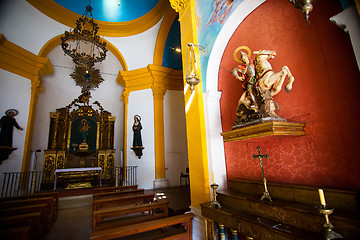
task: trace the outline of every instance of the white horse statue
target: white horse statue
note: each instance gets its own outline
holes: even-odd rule
[[[291,91],[294,80],[295,80],[288,67],[284,65],[279,72],[274,72],[271,65],[268,61],[276,56],[276,52],[269,50],[260,50],[252,53],[256,54],[255,60],[254,62],[256,71],[257,79],[257,84],[261,89],[270,91],[272,97],[279,93],[284,82],[286,75],[288,78],[288,82],[285,87],[286,93]]]

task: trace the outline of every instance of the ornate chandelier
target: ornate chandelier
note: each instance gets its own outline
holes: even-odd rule
[[[88,69],[96,63],[101,62],[106,58],[106,42],[100,42],[100,36],[96,34],[99,28],[96,22],[94,22],[92,14],[93,9],[90,5],[90,0],[89,1],[89,5],[87,5],[84,13],[76,22],[76,26],[71,32],[65,31],[65,35],[61,37],[61,45],[63,50],[65,54],[70,56],[75,64],[81,67],[84,67]],[[87,17],[89,13],[91,18]]]

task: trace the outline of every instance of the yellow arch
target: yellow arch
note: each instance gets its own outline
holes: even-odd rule
[[[122,37],[129,36],[141,33],[149,29],[155,25],[162,18],[165,13],[170,7],[168,0],[159,0],[156,6],[146,14],[136,19],[130,21],[122,22],[111,22],[101,21],[95,20],[98,24],[99,28],[98,34],[102,36],[115,37]],[[70,27],[74,28],[76,21],[80,16],[80,15],[69,10],[56,3],[55,1],[43,0],[27,0],[30,4],[44,14],[58,22]]]
[[[61,36],[63,36],[63,34],[61,34],[59,35],[54,37],[47,42],[42,48],[39,52],[38,56],[45,57],[46,57],[51,50],[61,44]],[[107,43],[106,48],[113,53],[120,63],[121,64],[124,71],[127,71],[128,69],[126,62],[123,56],[117,48],[112,44],[105,39],[101,38],[101,40]]]
[[[162,23],[160,27],[156,42],[154,53],[154,55],[153,64],[161,66],[162,64],[164,49],[167,37],[171,27],[178,13],[176,12],[172,9],[170,9],[166,14]]]

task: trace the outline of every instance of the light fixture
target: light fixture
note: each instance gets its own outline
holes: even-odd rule
[[[195,47],[204,52],[206,52],[205,47],[197,45],[196,45],[193,43],[188,43],[187,46],[187,67],[186,82],[190,85],[190,89],[192,93],[195,88],[195,87],[200,81],[200,80],[197,73],[197,68],[195,52]]]
[[[305,14],[305,19],[307,23],[309,18],[309,13],[313,10],[313,6],[312,4],[317,2],[317,0],[289,0],[296,8],[300,8],[303,14]]]
[[[100,41],[100,37],[97,33],[99,28],[97,24],[93,19],[92,12],[93,9],[90,5],[90,0],[89,1],[89,5],[87,5],[84,13],[76,22],[76,26],[71,32],[65,31],[65,35],[61,37],[61,45],[63,50],[65,54],[70,56],[75,64],[81,67],[89,68],[98,62],[102,62],[106,57],[106,42]],[[88,13],[89,14],[91,18],[88,17]]]
[[[169,48],[179,53],[181,53],[181,49],[177,47],[178,48],[170,47]]]
[[[99,70],[92,67],[84,67],[76,66],[74,72],[69,75],[75,80],[76,85],[81,87],[82,88],[82,92],[86,92],[99,87],[99,84],[105,80],[102,78]]]

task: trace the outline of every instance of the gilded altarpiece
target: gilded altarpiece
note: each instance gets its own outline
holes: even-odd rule
[[[51,182],[54,180],[54,171],[57,169],[94,167],[102,167],[102,179],[112,179],[115,172],[114,126],[115,118],[111,113],[107,111],[96,101],[91,106],[89,103],[89,96],[82,94],[69,105],[50,113],[50,120],[48,144],[48,148],[45,152],[44,157],[44,181]]]

